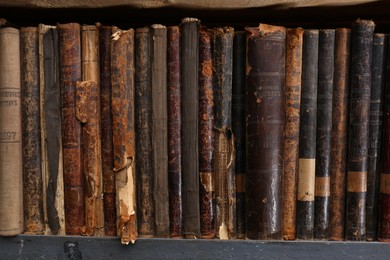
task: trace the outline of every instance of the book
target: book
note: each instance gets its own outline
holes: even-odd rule
[[[167,120],[167,30],[165,26],[158,24],[151,25],[152,49],[151,57],[152,75],[152,161],[154,178],[153,189],[155,213],[155,233],[156,237],[170,237],[169,210],[168,172],[168,158],[167,154],[168,148],[168,138],[167,133],[168,129]]]
[[[343,28],[339,28],[335,30],[335,43],[333,91],[331,146],[330,189],[329,222],[329,239],[339,241],[344,239],[345,221],[345,191],[347,168],[348,117],[349,105],[349,80],[351,29]]]
[[[214,29],[214,33],[213,68],[215,72],[214,77],[214,95],[215,119],[214,123],[215,135],[214,151],[215,189],[215,227],[216,237],[222,239],[234,239],[236,236],[236,196],[235,179],[234,160],[235,156],[234,145],[234,136],[232,130],[231,116],[232,96],[233,45],[234,31],[234,27],[222,27]]]
[[[138,237],[136,207],[135,154],[135,139],[134,116],[134,29],[122,30],[116,27],[112,27],[111,62],[112,106],[113,124],[112,128],[113,132],[114,167],[115,175],[117,215],[117,233],[121,240],[121,243],[126,245],[135,243]]]
[[[315,178],[314,225],[314,239],[328,239],[329,219],[330,182],[331,139],[332,119],[332,106],[333,88],[334,66],[334,52],[335,30],[331,29],[321,29],[319,32],[318,69],[317,105],[317,123],[316,156]]]
[[[386,80],[387,53],[388,35],[380,33],[375,33],[373,38],[372,61],[371,93],[370,108],[369,145],[368,151],[367,180],[366,215],[366,237],[367,241],[372,241],[377,240],[379,206],[379,197],[380,179],[382,159],[383,118],[384,91]]]
[[[245,239],[246,223],[246,218],[245,187],[246,157],[246,145],[245,141],[246,137],[245,106],[246,76],[245,72],[246,52],[246,31],[235,31],[233,42],[233,64],[232,87],[232,131],[234,134],[235,163],[234,167],[235,171],[236,189],[236,237],[239,239]]]
[[[0,236],[13,236],[22,233],[24,229],[23,198],[23,179],[22,156],[22,134],[21,95],[21,82],[20,59],[20,35],[18,29],[11,27],[0,28],[0,127],[0,163],[1,167],[0,174]]]
[[[39,35],[37,27],[22,27],[20,30],[20,46],[21,68],[21,91],[22,101],[21,105],[22,113],[22,142],[23,146],[22,150],[23,170],[23,194],[24,216],[24,234],[43,234],[45,226],[44,222],[42,184],[41,149],[40,116],[40,88],[39,53]]]
[[[313,239],[314,231],[314,210],[315,182],[316,148],[317,111],[317,95],[318,73],[318,58],[319,36],[319,31],[315,29],[304,30],[303,39],[302,62],[301,102],[300,119],[299,146],[298,181],[297,187],[296,232],[296,238],[306,240]]]
[[[137,202],[139,210],[137,214],[139,235],[141,237],[153,237],[155,230],[153,192],[152,150],[152,104],[151,67],[151,36],[149,26],[142,28],[137,28],[135,34],[135,112],[136,148],[138,156],[136,156],[136,168]]]
[[[285,85],[286,91],[286,102],[285,106],[286,112],[286,121],[284,145],[284,168],[283,199],[283,240],[295,240],[296,236],[296,205],[297,201],[296,196],[297,188],[299,144],[300,109],[301,95],[302,56],[303,32],[304,32],[302,28],[298,28],[294,29],[287,29],[286,36],[286,81]]]
[[[285,116],[285,65],[286,31],[284,27],[261,24],[257,27],[247,28],[247,61],[246,65],[247,85],[246,99],[247,141],[247,170],[246,174],[247,222],[246,236],[250,239],[282,239],[283,207],[283,151]],[[257,187],[265,187],[261,190]]]
[[[371,88],[371,67],[373,39],[373,33],[375,26],[374,21],[364,20],[358,20],[353,23],[352,32],[352,48],[350,73],[351,81],[349,128],[348,164],[346,206],[346,225],[345,236],[346,240],[362,241],[366,239],[366,225],[365,218],[367,183],[367,160],[369,143],[368,142],[370,102]]]
[[[76,100],[75,96],[76,88],[76,82],[81,80],[81,35],[81,29],[79,23],[68,23],[66,24],[58,24],[59,40],[59,55],[61,99],[62,125],[63,168],[64,188],[65,230],[67,235],[80,235],[81,228],[85,225],[85,202],[84,179],[82,164],[81,122],[76,119]]]
[[[180,82],[181,78],[180,71],[180,30],[178,26],[167,27],[167,98],[168,106],[167,110],[168,126],[168,175],[169,197],[169,206],[170,234],[171,238],[183,238],[183,220],[182,216],[183,212],[182,203],[182,176],[181,153],[181,86]]]
[[[199,120],[199,169],[200,183],[199,187],[200,215],[200,230],[202,238],[214,238],[215,234],[215,229],[214,225],[215,217],[214,186],[213,178],[215,178],[214,165],[214,105],[213,82],[213,54],[212,50],[213,34],[212,30],[202,27],[199,32]]]
[[[185,238],[195,238],[200,237],[200,221],[199,198],[199,163],[198,146],[199,142],[198,119],[199,114],[198,111],[199,97],[198,93],[199,43],[199,20],[195,18],[183,18],[180,26],[181,32],[181,37],[180,41],[181,47],[181,84],[182,96],[181,100],[182,124],[182,176],[183,184],[182,188],[183,198],[183,234]]]
[[[115,174],[113,170],[114,164],[112,136],[111,90],[111,44],[112,26],[99,26],[99,34],[100,84],[101,129],[101,144],[103,191],[104,231],[105,229],[105,235],[110,236],[117,236],[116,219],[116,205],[115,182]]]
[[[104,236],[104,230],[103,194],[102,173],[101,135],[100,112],[100,73],[99,50],[99,33],[98,28],[94,25],[83,25],[81,28],[81,46],[82,68],[82,81],[76,85],[76,117],[82,122],[83,156],[83,170],[86,184],[85,186],[86,224],[82,231],[82,235]]]

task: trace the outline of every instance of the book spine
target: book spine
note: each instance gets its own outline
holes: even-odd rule
[[[0,110],[0,160],[2,164],[0,172],[0,198],[2,198],[2,203],[0,203],[0,236],[12,236],[22,233],[24,228],[23,219],[23,180],[22,156],[21,95],[20,47],[19,29],[6,27],[0,29],[0,99],[1,103]]]
[[[366,240],[366,229],[365,212],[367,185],[367,169],[369,118],[370,106],[371,84],[371,68],[374,24],[372,21],[364,20],[358,20],[353,24],[352,35],[351,83],[350,107],[349,128],[349,154],[348,163],[347,186],[346,226],[346,239],[359,241]]]
[[[138,235],[137,227],[136,208],[135,167],[135,139],[134,116],[134,30],[130,29],[125,31],[113,26],[111,50],[111,71],[112,97],[113,133],[114,164],[117,206],[117,232],[121,239],[121,244],[135,243]]]
[[[198,133],[198,105],[199,101],[198,86],[198,75],[199,59],[198,55],[199,45],[199,21],[195,18],[184,18],[180,26],[181,30],[181,83],[182,97],[181,101],[182,121],[182,158],[183,186],[182,190],[183,194],[183,214],[184,236],[187,238],[195,238],[200,236],[200,221],[199,198],[199,180]]]
[[[76,82],[81,80],[81,54],[80,25],[76,23],[71,23],[67,24],[58,24],[59,38],[60,64],[61,112],[62,110],[62,132],[63,154],[63,165],[65,210],[66,230],[66,234],[71,235],[80,235],[80,230],[85,224],[85,205],[84,182],[81,147],[81,126],[76,117],[75,98]]]
[[[366,207],[366,239],[370,241],[378,240],[377,239],[379,204],[379,197],[380,179],[382,159],[383,117],[384,91],[386,75],[387,40],[388,38],[386,34],[375,33],[373,39],[372,62],[371,94],[370,109],[369,143],[368,154],[367,190]]]
[[[297,188],[299,144],[300,105],[301,103],[301,86],[302,64],[302,55],[303,33],[304,32],[302,28],[297,28],[295,29],[287,29],[286,64],[286,81],[285,85],[286,91],[286,121],[284,145],[284,176],[283,207],[283,238],[286,240],[295,240],[296,236],[296,205],[297,201],[296,196]]]
[[[180,100],[181,96],[180,81],[181,77],[180,72],[180,30],[178,26],[172,26],[167,28],[167,36],[168,40],[167,45],[167,72],[168,116],[168,168],[169,202],[170,234],[171,238],[182,238],[183,230],[183,221],[182,216],[183,212],[182,205],[182,185],[181,154],[181,104]]]
[[[380,192],[379,215],[378,240],[382,242],[390,242],[390,82],[388,79],[385,84],[384,110],[383,143],[383,152],[381,173],[380,182]],[[390,54],[387,57],[387,62],[386,71],[387,75],[390,75]],[[390,37],[389,39],[388,46],[390,43]]]
[[[319,30],[305,30],[303,36],[302,65],[301,100],[299,143],[299,157],[297,195],[297,208],[296,212],[297,218],[296,222],[297,234],[297,239],[301,239],[308,240],[313,239],[314,225],[314,206],[315,184],[316,145],[317,113],[317,93],[318,71],[318,54],[319,34]]]
[[[151,56],[151,43],[150,28],[136,28],[135,39],[135,87],[135,112],[136,142],[137,155],[136,160],[138,202],[138,227],[140,237],[154,237],[154,209],[153,194],[152,147],[151,131],[152,125],[152,108],[151,63],[150,54]]]
[[[215,167],[215,204],[216,210],[215,221],[216,237],[223,239],[234,239],[236,236],[236,209],[235,205],[236,197],[235,181],[234,160],[234,138],[231,127],[232,89],[233,49],[234,28],[230,27],[214,28],[214,38],[213,67],[215,72],[214,83],[215,123],[215,159],[214,163]]]
[[[333,87],[334,65],[334,52],[335,30],[331,29],[322,29],[319,33],[318,72],[317,107],[317,127],[316,152],[315,183],[315,205],[314,239],[328,239],[329,219],[330,182],[331,139],[332,119],[332,105]]]
[[[247,239],[282,239],[282,221],[283,163],[283,151],[285,116],[285,61],[286,31],[284,27],[272,26],[260,24],[259,28],[247,28],[247,63],[246,67],[247,79],[246,109],[247,113],[247,176],[246,186],[247,202]],[[259,190],[258,187],[270,187]]]
[[[349,77],[350,55],[351,30],[344,28],[335,29],[335,45],[333,95],[332,116],[331,159],[330,176],[331,180],[330,188],[331,190],[329,211],[329,240],[344,240],[345,204],[345,190],[347,167],[347,138],[348,130]]]
[[[41,151],[40,120],[40,89],[39,78],[40,74],[39,69],[39,44],[38,40],[39,36],[37,27],[24,27],[20,29],[21,80],[22,134],[22,138],[23,148],[22,153],[23,159],[23,186],[24,220],[24,234],[43,234],[44,230],[43,195],[42,190]]]
[[[232,88],[232,130],[234,134],[235,162],[236,197],[236,230],[238,239],[245,239],[246,221],[246,215],[245,210],[246,206],[245,201],[245,183],[246,161],[245,124],[245,93],[246,87],[245,76],[246,36],[246,32],[244,31],[235,32],[233,43],[233,65]]]
[[[100,85],[99,38],[97,26],[85,25],[81,27],[82,78],[83,82],[77,85],[76,90],[76,113],[80,112],[78,119],[82,122],[83,156],[83,167],[86,185],[85,195],[86,215],[86,225],[81,232],[86,235],[103,236],[104,232],[103,192],[102,178],[101,147],[100,108]]]
[[[116,227],[116,210],[115,179],[115,175],[113,169],[114,166],[113,161],[112,124],[111,97],[111,42],[112,26],[103,26],[99,28],[99,41],[100,63],[100,90],[101,96],[100,95],[101,114],[101,139],[102,169],[103,187],[104,223],[105,235],[110,236],[117,236]]]
[[[168,172],[168,158],[167,153],[168,149],[167,122],[167,30],[165,26],[157,24],[151,25],[152,47],[152,53],[151,57],[152,67],[152,147],[154,183],[153,188],[155,211],[155,235],[158,237],[170,237],[169,210]]]
[[[63,168],[63,155],[61,123],[61,106],[59,57],[59,40],[57,27],[40,24],[39,29],[40,79],[41,140],[46,140],[42,143],[42,163],[43,197],[44,211],[45,233],[53,235],[65,235],[64,189]]]
[[[199,187],[200,199],[200,229],[202,238],[214,238],[215,234],[214,227],[214,191],[213,181],[214,177],[213,154],[214,150],[214,110],[213,89],[212,44],[212,31],[205,28],[202,28],[199,33],[199,167],[200,183]]]

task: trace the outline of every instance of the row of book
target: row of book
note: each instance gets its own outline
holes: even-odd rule
[[[33,234],[107,236],[119,236],[124,244],[134,243],[138,237],[248,239],[388,240],[390,235],[390,95],[385,95],[387,60],[388,38],[386,34],[374,33],[375,25],[371,20],[356,20],[351,29],[294,29],[264,24],[236,32],[233,27],[205,28],[196,18],[185,18],[180,26],[165,26],[157,24],[142,28],[122,30],[114,26],[82,25],[74,23],[17,28],[3,25],[0,34],[0,235]]]

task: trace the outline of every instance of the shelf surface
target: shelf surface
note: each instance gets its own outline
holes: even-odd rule
[[[339,242],[317,241],[271,241],[237,240],[225,241],[217,240],[161,239],[139,239],[135,244],[126,246],[121,244],[118,238],[107,238],[72,236],[44,236],[20,235],[13,237],[0,237],[0,245],[1,259],[71,259],[75,260],[82,259],[317,259],[389,259],[390,251],[390,243],[370,242]]]

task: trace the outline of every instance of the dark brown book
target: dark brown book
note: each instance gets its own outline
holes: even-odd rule
[[[272,26],[260,23],[259,27],[247,28],[247,91],[246,95],[247,127],[247,173],[246,186],[247,208],[247,229],[246,236],[250,239],[282,239],[283,209],[283,151],[285,116],[285,61],[286,31],[284,27]]]
[[[59,54],[58,29],[54,26],[39,24],[39,48],[40,62],[39,66],[40,74],[40,118],[41,122],[42,166],[43,195],[45,234],[54,235],[65,235],[64,189],[63,170],[63,156],[61,122],[61,102],[59,74]]]
[[[22,152],[22,133],[21,94],[20,48],[19,30],[11,27],[0,28],[0,120],[0,159],[1,163],[0,178],[0,236],[13,236],[23,232],[23,181]]]
[[[23,193],[24,215],[24,234],[43,234],[45,226],[44,223],[43,200],[42,186],[41,155],[40,111],[40,81],[39,58],[39,35],[37,27],[21,27],[20,32],[21,79],[22,114],[23,172]]]
[[[345,190],[347,167],[347,135],[348,123],[349,83],[350,50],[351,36],[351,30],[344,28],[335,29],[335,46],[333,91],[331,148],[330,186],[329,237],[330,240],[344,240],[345,206]]]
[[[369,241],[373,241],[377,240],[379,206],[379,197],[380,179],[382,159],[383,118],[384,92],[386,81],[386,74],[388,37],[384,34],[376,33],[373,39],[372,62],[371,92],[370,111],[369,145],[368,152],[367,192],[366,205],[366,239]]]
[[[296,238],[306,240],[313,239],[314,225],[314,206],[315,186],[316,142],[317,114],[317,94],[318,72],[318,54],[319,30],[305,30],[303,36],[302,65],[301,100],[300,121],[299,144],[299,168],[298,172],[296,222]]]
[[[246,132],[245,111],[245,94],[246,74],[245,70],[246,60],[246,31],[236,31],[234,36],[233,45],[233,65],[232,88],[232,129],[234,136],[235,160],[234,169],[235,167],[236,191],[236,234],[238,239],[244,239],[246,230],[246,218],[245,187],[246,157],[246,149],[245,136]]]
[[[134,116],[134,29],[122,30],[114,26],[112,32],[111,57],[112,108],[113,124],[112,128],[113,132],[114,164],[117,207],[117,232],[122,244],[135,243],[138,236],[137,228],[136,201],[135,162],[135,139]]]
[[[335,30],[331,29],[323,29],[319,31],[318,71],[317,106],[317,129],[316,150],[315,187],[315,198],[314,239],[328,239],[329,219],[330,182],[331,139],[332,117],[333,76],[334,74],[334,52]]]
[[[114,165],[113,162],[113,155],[112,118],[111,107],[111,44],[112,26],[101,26],[99,29],[99,41],[100,63],[100,95],[101,117],[101,143],[103,190],[104,227],[105,235],[110,236],[117,236],[116,225],[116,207],[115,184],[115,174],[113,170]]]
[[[284,145],[284,177],[283,208],[283,239],[288,240],[294,240],[296,237],[296,213],[298,168],[299,150],[300,105],[301,99],[301,86],[302,64],[302,56],[303,34],[304,30],[300,27],[295,29],[287,29],[286,64],[286,81],[285,85],[286,91],[286,121]]]
[[[165,26],[157,24],[151,25],[152,47],[151,61],[152,71],[152,160],[154,179],[153,191],[155,210],[155,233],[156,237],[170,237],[169,210],[168,172],[168,158],[167,154],[168,148],[168,137],[167,133],[168,129],[167,120],[167,30]]]
[[[366,217],[365,212],[367,185],[367,161],[369,142],[369,120],[370,106],[371,84],[371,67],[373,39],[373,33],[375,26],[374,22],[366,20],[358,20],[353,23],[352,34],[351,82],[349,129],[348,165],[347,184],[346,227],[345,234],[347,240],[352,240],[359,241],[366,240]]]
[[[383,148],[381,173],[380,182],[379,222],[378,233],[378,240],[384,242],[390,242],[390,81],[387,79],[385,87],[384,107],[383,140]],[[387,61],[386,76],[390,75],[390,54],[387,57]]]
[[[234,151],[234,137],[232,131],[231,115],[232,103],[232,84],[233,62],[233,48],[234,28],[230,27],[214,28],[213,65],[214,73],[214,93],[215,119],[214,123],[215,135],[214,151],[215,191],[215,227],[216,237],[222,239],[234,239],[236,236],[236,197],[235,178],[234,161],[235,156]]]
[[[81,27],[82,65],[82,82],[76,86],[76,115],[78,120],[82,122],[83,156],[83,168],[86,184],[85,186],[86,224],[81,233],[85,235],[104,236],[104,230],[103,193],[102,177],[101,148],[100,102],[100,88],[99,33],[96,25],[84,25]]]
[[[212,41],[213,37],[212,30],[208,30],[207,28],[202,28],[199,32],[199,167],[200,183],[199,187],[200,201],[200,229],[202,238],[214,238],[215,234],[214,221],[215,214],[214,203],[214,184],[213,186],[214,172],[213,158],[214,150],[214,111],[213,88],[213,73],[212,50]]]
[[[135,34],[135,112],[136,148],[137,152],[136,161],[137,195],[138,213],[138,228],[140,237],[153,237],[155,228],[154,215],[153,188],[152,153],[152,141],[151,137],[152,119],[152,108],[151,63],[150,54],[151,56],[151,36],[149,26],[142,28],[137,28]]]
[[[182,120],[182,176],[183,184],[182,188],[183,196],[183,230],[185,238],[195,238],[200,237],[200,221],[199,198],[199,163],[198,146],[199,142],[198,129],[198,108],[199,98],[198,91],[199,43],[199,20],[195,18],[184,18],[180,26],[181,32],[181,83],[182,97],[181,102]]]
[[[168,116],[168,174],[169,198],[170,237],[174,238],[182,238],[183,234],[182,203],[182,184],[181,153],[181,106],[180,71],[180,30],[178,26],[171,26],[167,28],[167,80]]]
[[[80,230],[85,224],[85,204],[84,181],[82,162],[81,122],[76,119],[76,101],[75,96],[76,86],[76,82],[81,80],[81,52],[80,25],[76,23],[58,24],[59,38],[60,64],[61,112],[62,110],[62,130],[63,160],[64,192],[65,206],[66,234],[71,235],[80,235]]]

